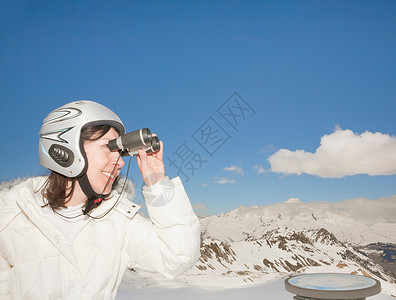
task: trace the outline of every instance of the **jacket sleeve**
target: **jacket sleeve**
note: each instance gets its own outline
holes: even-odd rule
[[[135,215],[130,224],[130,238],[127,249],[130,259],[128,267],[153,272],[158,272],[169,278],[174,278],[193,266],[199,258],[200,252],[200,226],[199,221],[192,209],[190,202],[179,177],[172,179],[166,177],[162,180],[149,188],[143,187],[143,193],[151,221],[139,215]]]
[[[0,253],[0,299],[11,299],[8,288],[8,283],[11,270],[10,268],[11,268],[9,264],[6,260],[1,252]]]

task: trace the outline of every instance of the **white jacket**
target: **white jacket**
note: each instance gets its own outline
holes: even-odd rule
[[[139,207],[122,196],[115,208],[100,220],[90,219],[70,244],[45,216],[34,197],[41,197],[40,192],[34,193],[42,186],[43,178],[32,178],[8,190],[0,192],[0,299],[114,299],[126,267],[158,272],[170,278],[176,277],[194,265],[199,256],[200,236],[199,221],[193,212],[187,195],[179,178],[171,180],[166,177],[162,181],[143,191],[151,221],[137,214]],[[119,195],[115,195],[110,199],[103,202],[92,214],[99,217],[114,205]]]

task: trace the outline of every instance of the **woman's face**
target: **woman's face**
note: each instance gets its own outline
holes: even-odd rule
[[[87,175],[90,183],[94,191],[99,194],[106,194],[110,193],[114,180],[119,174],[124,164],[124,162],[120,156],[117,164],[117,159],[120,154],[116,151],[111,152],[107,145],[109,141],[120,136],[115,129],[111,128],[103,137],[95,141],[89,141],[85,142],[84,147],[88,161]],[[105,190],[103,190],[108,180],[109,182]],[[115,173],[112,174],[113,168]]]

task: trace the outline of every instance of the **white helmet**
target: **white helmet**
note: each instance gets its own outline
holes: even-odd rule
[[[125,128],[121,120],[113,111],[98,103],[90,101],[75,101],[67,104],[53,111],[44,119],[39,134],[39,156],[40,164],[44,167],[71,178],[82,175],[86,172],[87,166],[87,161],[81,137],[81,131],[85,126],[108,125],[117,129],[120,135],[125,134]]]

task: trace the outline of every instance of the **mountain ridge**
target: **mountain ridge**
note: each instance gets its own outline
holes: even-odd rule
[[[184,278],[198,277],[204,275],[208,278],[216,278],[215,282],[226,285],[228,280],[238,282],[239,277],[239,284],[252,284],[267,281],[280,276],[288,276],[293,273],[316,272],[339,272],[356,274],[372,277],[381,280],[384,293],[396,296],[396,277],[394,271],[388,267],[394,263],[394,251],[396,247],[396,223],[385,222],[390,220],[374,216],[364,222],[352,217],[348,211],[343,211],[339,208],[335,209],[327,203],[304,203],[294,202],[272,204],[267,206],[239,207],[229,212],[201,218],[201,256],[195,267],[188,271]],[[386,221],[383,223],[376,223],[372,220]],[[382,261],[385,256],[390,262]]]

